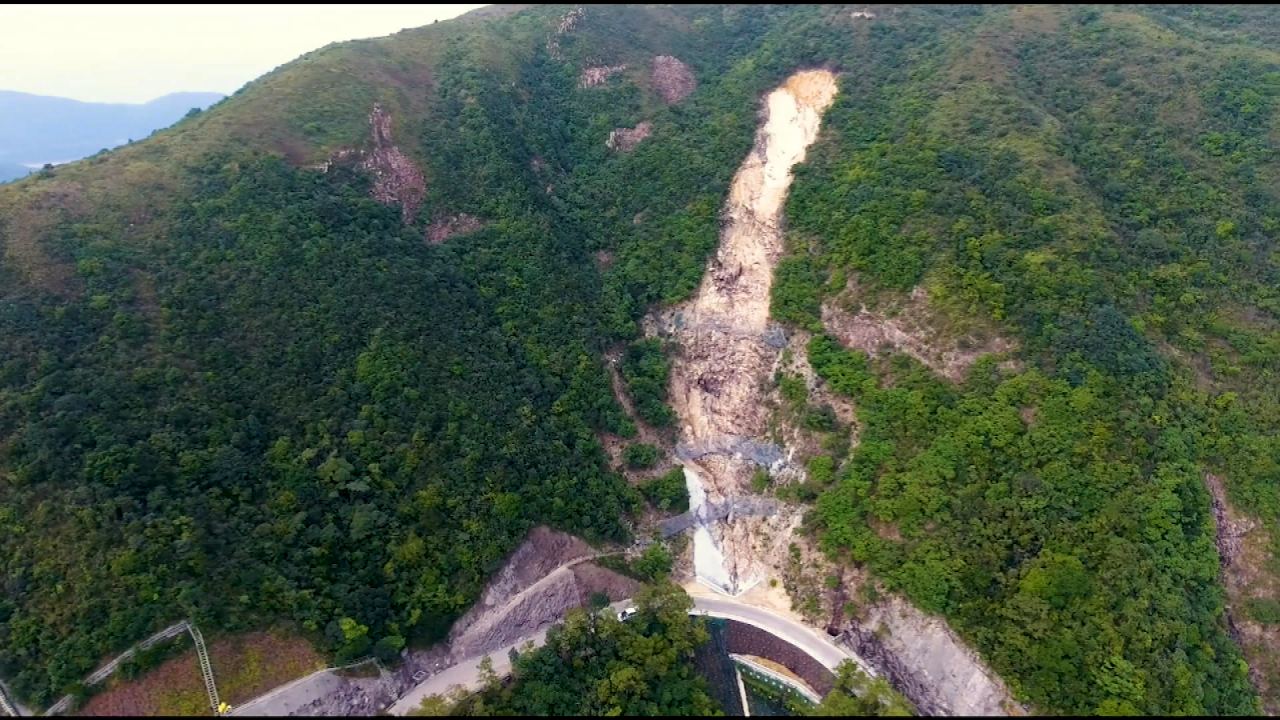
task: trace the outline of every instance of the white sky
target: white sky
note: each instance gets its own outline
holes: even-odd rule
[[[312,5],[0,5],[0,89],[102,102],[144,102],[175,91],[212,91],[230,94],[249,81],[307,52],[335,41],[379,36],[453,17],[482,5]]]

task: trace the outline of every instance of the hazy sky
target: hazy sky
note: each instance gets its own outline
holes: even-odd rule
[[[335,41],[379,36],[457,16],[480,5],[4,5],[0,6],[0,89],[102,102],[143,102],[174,91],[214,91],[229,94],[251,80],[309,51]]]

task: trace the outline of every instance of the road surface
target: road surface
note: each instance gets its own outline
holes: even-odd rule
[[[795,645],[833,671],[845,659],[853,660],[866,672],[874,677],[876,673],[862,659],[835,645],[822,634],[795,621],[778,615],[768,610],[744,604],[728,597],[694,597],[694,610],[709,616],[735,620],[753,625]],[[403,696],[387,711],[393,715],[404,715],[416,707],[429,695],[444,694],[456,684],[472,691],[480,685],[479,665],[484,656],[475,656],[426,679]],[[494,670],[500,677],[510,671],[509,649],[521,647],[531,639],[537,647],[545,641],[546,628],[490,654]],[[613,603],[614,610],[629,606],[630,600]]]
[[[545,641],[547,627],[529,636],[487,655],[476,656],[463,661],[428,678],[410,690],[388,709],[390,715],[404,715],[421,704],[423,699],[431,695],[443,695],[455,686],[461,686],[470,691],[480,687],[480,664],[486,656],[491,658],[494,672],[500,677],[510,673],[511,665],[509,656],[510,650],[521,648],[531,640],[536,648]]]
[[[834,644],[823,634],[798,622],[781,616],[768,610],[739,602],[729,597],[718,597],[700,596],[694,598],[695,610],[705,610],[710,616],[736,620],[758,627],[798,647],[834,672],[841,660],[853,660],[865,672],[874,677],[878,675],[871,667],[853,653]]]

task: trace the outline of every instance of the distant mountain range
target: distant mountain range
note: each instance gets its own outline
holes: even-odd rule
[[[172,93],[143,104],[92,103],[63,98],[0,90],[0,182],[19,178],[47,163],[62,163],[88,156],[101,150],[146,137],[152,132],[170,125],[194,108],[205,108],[225,97],[218,93],[190,92]]]

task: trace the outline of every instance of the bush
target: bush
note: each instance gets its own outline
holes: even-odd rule
[[[673,566],[672,556],[665,546],[659,543],[651,545],[631,564],[635,573],[646,580],[656,580],[669,574]]]
[[[828,403],[817,407],[811,407],[806,410],[802,423],[806,429],[822,432],[830,432],[835,429],[837,422],[837,417],[833,408]]]
[[[1247,614],[1255,621],[1265,625],[1280,625],[1280,601],[1269,598],[1251,598],[1245,604]]]
[[[648,501],[655,509],[677,513],[682,513],[687,511],[689,507],[689,497],[683,467],[677,467],[659,477],[646,481],[640,485],[640,491]]]
[[[655,339],[647,339],[634,342],[629,345],[623,359],[621,371],[635,405],[636,413],[646,422],[657,427],[670,426],[674,420],[674,415],[666,403],[670,363],[666,357],[659,341]]]
[[[659,458],[659,449],[652,445],[642,443],[638,443],[627,447],[624,452],[623,457],[628,467],[639,470],[651,468],[655,466]]]
[[[394,664],[399,662],[400,658],[400,652],[405,646],[405,639],[397,635],[392,635],[381,638],[373,647],[373,654],[377,659],[385,664]]]

